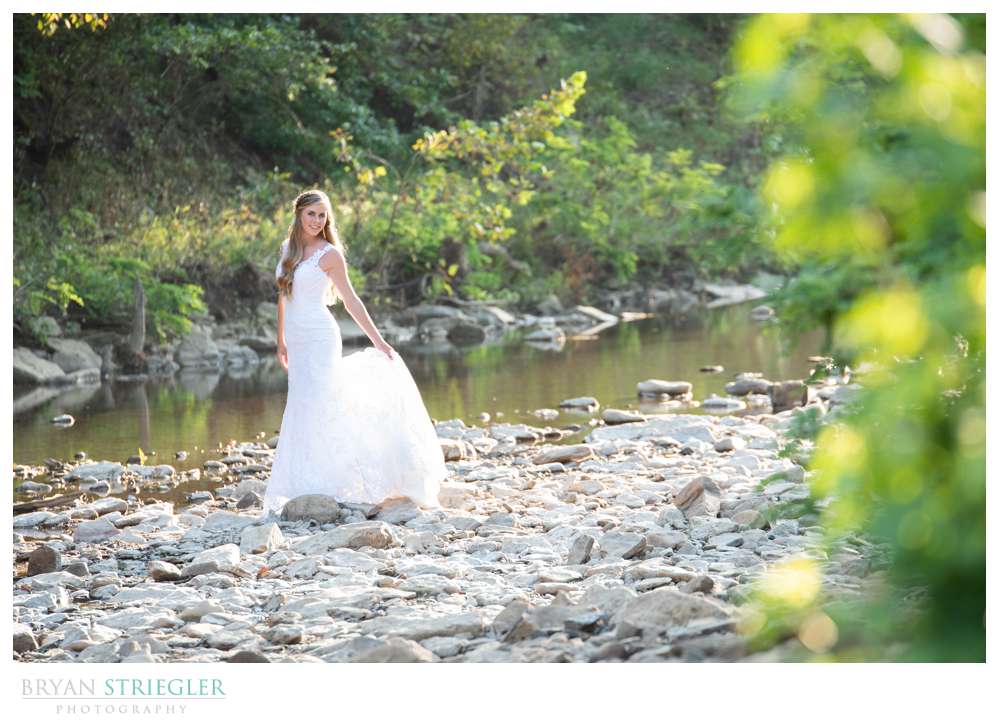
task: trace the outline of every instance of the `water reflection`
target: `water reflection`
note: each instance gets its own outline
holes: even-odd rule
[[[748,304],[681,319],[655,318],[619,324],[592,340],[567,340],[561,350],[539,348],[523,344],[496,344],[434,352],[418,347],[400,348],[434,419],[461,418],[472,424],[483,411],[498,421],[556,425],[587,420],[590,416],[564,412],[548,424],[530,413],[537,408],[555,408],[562,399],[594,395],[602,405],[656,411],[636,398],[636,382],[649,378],[690,381],[696,401],[713,394],[724,395],[724,385],[739,372],[760,372],[770,379],[802,378],[810,367],[805,358],[819,350],[820,334],[808,334],[786,351],[774,325],[753,322]],[[174,463],[174,452],[188,450],[189,456],[178,468],[191,468],[214,456],[212,448],[231,439],[249,440],[278,433],[287,389],[286,373],[270,355],[261,364],[227,372],[185,370],[164,381],[126,382],[60,389],[14,390],[14,462],[39,464],[47,457],[70,459],[77,450],[84,450],[94,459],[124,460],[140,448],[151,457],[149,464]],[[70,428],[54,428],[50,418],[69,412],[78,422]],[[724,365],[722,374],[705,374],[698,369],[710,365]]]

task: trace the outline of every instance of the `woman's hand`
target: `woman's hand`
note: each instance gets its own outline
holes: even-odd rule
[[[277,358],[283,369],[287,372],[288,368],[288,357],[286,344],[283,342],[279,342],[277,346]]]
[[[394,359],[397,353],[395,351],[390,345],[383,340],[379,340],[378,342],[374,343],[375,348],[384,353],[390,359]]]

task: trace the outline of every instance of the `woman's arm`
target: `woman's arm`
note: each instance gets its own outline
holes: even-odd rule
[[[394,355],[394,350],[382,337],[371,318],[364,304],[355,292],[348,276],[346,261],[341,251],[335,247],[320,258],[319,266],[332,280],[338,293],[343,300],[345,308],[366,334],[375,347],[383,352],[391,359]]]
[[[285,342],[284,329],[285,295],[279,291],[277,306],[277,355],[280,365],[287,371],[288,367],[287,348]]]

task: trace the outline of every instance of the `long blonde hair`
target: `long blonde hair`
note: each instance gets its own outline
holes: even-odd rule
[[[299,194],[295,199],[293,205],[294,216],[288,232],[288,238],[280,244],[283,248],[287,242],[287,250],[281,265],[281,273],[277,281],[279,290],[290,298],[292,291],[293,273],[296,266],[304,259],[305,233],[301,220],[301,209],[319,202],[324,203],[327,213],[325,225],[319,235],[335,246],[343,253],[346,249],[340,238],[332,212],[332,206],[326,193],[317,189],[310,189]],[[334,290],[334,297],[338,296]]]

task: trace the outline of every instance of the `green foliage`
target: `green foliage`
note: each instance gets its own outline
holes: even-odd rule
[[[579,301],[603,286],[632,281],[654,284],[782,266],[752,233],[758,202],[742,181],[763,152],[736,120],[718,118],[717,80],[729,69],[724,49],[737,19],[724,16],[381,14],[301,16],[282,14],[124,14],[114,14],[101,32],[38,32],[38,16],[14,14],[15,233],[15,319],[23,332],[30,317],[46,312],[69,315],[89,325],[121,325],[129,288],[132,279],[106,261],[118,257],[142,260],[151,321],[158,336],[183,328],[184,309],[197,309],[189,283],[204,287],[213,301],[237,291],[248,307],[270,292],[270,270],[290,219],[288,203],[306,185],[327,189],[348,251],[353,283],[373,303],[409,303],[442,295],[530,303],[551,295]],[[599,89],[583,97],[584,81]]]
[[[783,291],[782,303],[796,325],[820,322],[831,327],[833,344],[864,373],[865,394],[841,418],[819,430],[813,462],[813,495],[829,501],[822,516],[831,554],[853,533],[887,547],[886,587],[872,586],[862,601],[847,605],[825,601],[819,562],[808,558],[789,561],[766,575],[756,590],[747,629],[763,645],[792,634],[817,655],[844,659],[985,660],[985,60],[981,31],[983,16],[912,15],[764,15],[749,23],[735,50],[742,76],[734,91],[739,102],[771,121],[789,138],[788,154],[771,166],[761,187],[770,233],[779,252],[808,261],[802,281]]]

